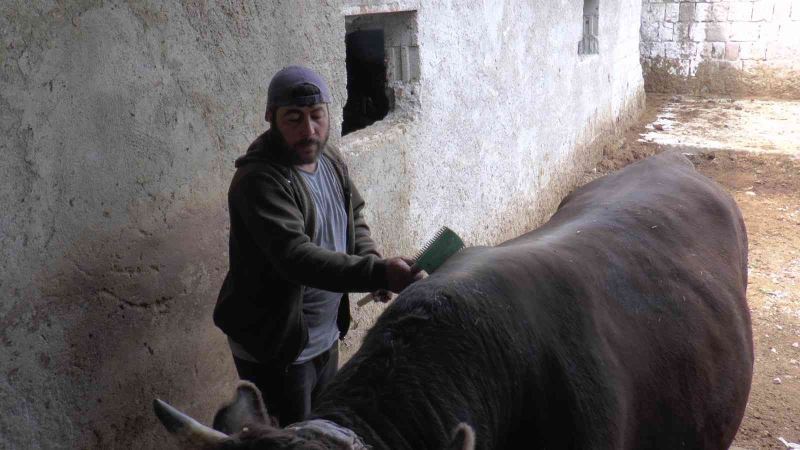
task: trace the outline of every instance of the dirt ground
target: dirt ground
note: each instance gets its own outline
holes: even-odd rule
[[[739,204],[747,226],[749,241],[749,270],[748,299],[751,311],[755,352],[754,376],[748,406],[734,445],[748,449],[788,449],[781,439],[791,443],[800,443],[800,122],[800,102],[786,102],[749,99],[713,99],[655,95],[649,95],[647,109],[638,124],[628,131],[623,142],[615,149],[608,150],[605,158],[592,173],[585,174],[588,180],[665,149],[677,149],[689,155],[700,172],[724,186]]]

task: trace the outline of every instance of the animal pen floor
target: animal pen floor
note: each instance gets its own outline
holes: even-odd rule
[[[749,236],[749,270],[748,299],[752,317],[755,352],[754,378],[746,412],[734,445],[748,449],[785,449],[781,439],[791,443],[800,443],[800,118],[800,102],[758,100],[754,99],[698,98],[649,94],[646,110],[638,124],[630,129],[591,173],[586,174],[586,181],[619,168],[633,161],[666,149],[677,149],[689,155],[700,172],[720,183],[734,198],[742,210]]]

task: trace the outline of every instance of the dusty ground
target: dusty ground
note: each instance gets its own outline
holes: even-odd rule
[[[639,124],[628,132],[620,148],[606,156],[593,173],[587,174],[587,181],[630,162],[669,148],[676,148],[690,155],[700,172],[715,180],[727,189],[739,204],[746,222],[749,239],[749,273],[748,298],[751,310],[756,361],[752,388],[746,413],[734,445],[748,449],[787,449],[780,439],[800,444],[800,118],[800,102],[692,98],[650,95],[648,99],[648,107]]]

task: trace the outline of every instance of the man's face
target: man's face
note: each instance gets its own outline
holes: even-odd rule
[[[272,116],[271,125],[276,128],[285,145],[295,158],[296,165],[315,163],[328,139],[329,131],[329,121],[327,105],[321,103],[306,107],[294,106],[279,107]]]

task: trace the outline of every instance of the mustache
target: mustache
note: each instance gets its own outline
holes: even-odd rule
[[[307,138],[296,142],[295,146],[302,146],[310,144],[314,144],[318,145],[318,146],[322,144],[322,140],[315,138]]]

